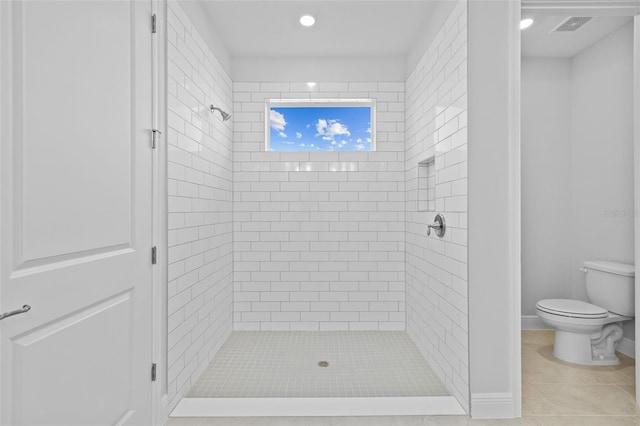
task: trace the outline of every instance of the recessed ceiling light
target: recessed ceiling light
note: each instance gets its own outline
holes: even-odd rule
[[[521,20],[520,25],[520,29],[523,30],[528,28],[533,24],[534,20],[531,18],[525,18]]]
[[[316,20],[314,16],[310,15],[304,15],[300,17],[299,21],[302,26],[307,27],[312,27],[315,23]]]
[[[307,85],[309,89],[311,89],[315,87],[316,86],[316,82],[307,82]]]

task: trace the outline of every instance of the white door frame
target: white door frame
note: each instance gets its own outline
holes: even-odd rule
[[[633,76],[634,78],[634,179],[634,197],[635,213],[634,217],[635,231],[635,265],[640,265],[640,165],[640,15],[634,16],[634,40],[633,44],[634,64]],[[636,277],[635,294],[635,309],[636,313],[640,313],[640,295],[638,289],[638,282]],[[635,343],[640,342],[640,330],[636,323],[635,334]],[[640,370],[636,368],[636,376],[635,381],[637,390],[637,384],[640,383]],[[636,391],[636,404],[640,404],[640,393]]]
[[[576,16],[634,16],[634,90],[634,195],[635,213],[634,217],[635,227],[635,264],[640,266],[640,135],[640,15],[640,0],[604,1],[577,1],[555,0],[522,0],[521,7],[522,12],[533,12],[554,15],[560,15],[564,14]],[[635,304],[636,313],[640,312],[640,294],[636,281]],[[640,327],[636,326],[635,337],[635,342],[640,342]],[[640,370],[636,369],[636,384],[640,382]],[[636,392],[636,403],[640,405],[640,393]],[[521,318],[513,318],[516,323],[521,324]],[[519,305],[522,301],[518,299],[513,301]],[[522,385],[517,383],[518,388]]]
[[[153,425],[163,425],[168,418],[167,349],[167,314],[168,248],[167,163],[167,149],[166,138],[167,124],[166,115],[167,107],[166,70],[167,0],[152,0],[152,12],[156,17],[156,32],[153,38],[153,93],[154,101],[153,122],[154,128],[160,130],[161,134],[155,149],[153,166],[154,176],[154,186],[153,243],[157,248],[157,264],[154,271],[153,284],[153,357],[157,370],[157,378],[153,388]]]

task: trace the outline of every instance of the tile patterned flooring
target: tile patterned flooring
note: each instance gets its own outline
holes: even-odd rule
[[[619,353],[621,364],[617,366],[582,366],[564,362],[555,358],[552,354],[554,332],[549,329],[539,331],[523,331],[522,358],[523,408],[523,416],[609,416],[609,424],[613,425],[640,424],[640,410],[635,403],[635,360]],[[579,423],[584,423],[581,418]]]
[[[556,359],[552,356],[553,330],[523,331],[522,345],[523,417],[519,419],[491,420],[476,420],[463,416],[336,417],[205,418],[171,418],[166,426],[292,426],[296,425],[313,426],[374,426],[447,425],[455,426],[474,425],[571,426],[617,426],[640,425],[640,408],[635,405],[635,361],[623,355],[621,365],[608,367],[597,366],[593,367],[572,365]]]
[[[445,396],[450,395],[446,388],[427,363],[406,333],[397,331],[237,331],[232,334],[188,393],[188,398],[332,397],[393,397],[416,396]],[[327,367],[321,367],[317,364],[322,361],[330,362]]]

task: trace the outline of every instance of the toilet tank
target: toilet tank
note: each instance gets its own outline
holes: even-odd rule
[[[635,281],[635,269],[634,265],[605,261],[584,261],[585,272],[586,290],[589,301],[609,311],[620,315],[633,317],[635,314],[635,299],[634,295]]]

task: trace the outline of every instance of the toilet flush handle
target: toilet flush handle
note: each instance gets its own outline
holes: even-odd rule
[[[588,273],[588,269],[584,267],[580,267],[582,268],[579,268],[579,270],[585,273]]]

